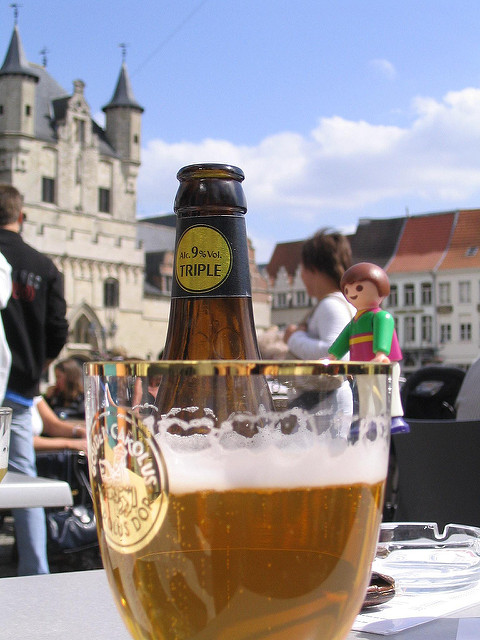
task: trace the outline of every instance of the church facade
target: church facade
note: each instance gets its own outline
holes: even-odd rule
[[[74,353],[97,357],[120,350],[131,357],[156,358],[163,347],[168,322],[174,231],[157,219],[151,223],[136,220],[137,180],[141,157],[141,124],[143,109],[134,96],[124,60],[112,96],[104,107],[106,127],[102,128],[94,121],[84,93],[85,83],[75,79],[71,93],[65,91],[43,67],[29,62],[24,52],[18,29],[15,25],[0,74],[0,182],[14,185],[23,194],[26,219],[22,233],[25,241],[51,257],[64,276],[70,331],[68,344],[63,355]],[[252,249],[251,267],[254,278],[254,305],[260,326],[267,326],[270,319],[267,286],[256,270]],[[158,238],[157,247],[145,247],[142,238]]]

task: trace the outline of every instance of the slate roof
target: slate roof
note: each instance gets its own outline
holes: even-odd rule
[[[480,268],[480,209],[473,210],[462,210],[458,212],[457,220],[448,249],[439,267],[439,271],[451,269],[465,269]]]
[[[121,68],[114,93],[109,103],[103,107],[103,111],[117,107],[125,107],[134,108],[143,112],[144,110],[136,100],[134,96],[125,62],[123,62]]]
[[[39,80],[36,90],[35,131],[35,137],[52,143],[57,143],[57,135],[56,130],[57,124],[65,119],[68,106],[71,96],[42,66],[30,63],[30,67],[37,73]],[[91,118],[91,122],[92,132],[98,139],[99,150],[101,154],[113,157],[119,157],[107,140],[104,130]]]
[[[0,70],[0,75],[21,75],[30,77],[37,81],[38,81],[38,76],[32,69],[29,64],[25,55],[18,31],[17,25],[15,25],[5,59],[1,69]]]
[[[140,219],[141,222],[145,222],[149,223],[158,224],[163,226],[174,227],[175,229],[176,225],[177,218],[176,214],[164,214],[166,215],[155,216],[143,218]]]
[[[34,134],[36,138],[55,144],[58,140],[56,129],[57,123],[65,118],[66,110],[71,96],[46,70],[43,66],[28,62],[24,52],[17,26],[15,25],[10,43],[3,66],[0,70],[0,75],[23,75],[30,76],[36,80],[35,95],[35,117]],[[104,130],[91,118],[92,133],[98,138],[99,150],[101,154],[115,157],[119,156],[108,142]],[[128,88],[128,75],[126,80]]]
[[[53,143],[57,142],[57,137],[55,127],[55,122],[63,118],[65,113],[59,114],[58,110],[54,105],[61,101],[66,102],[69,97],[65,89],[58,84],[50,74],[46,71],[44,67],[30,63],[30,67],[34,69],[38,76],[39,80],[36,90],[35,119],[35,137]]]
[[[348,236],[352,250],[353,263],[361,262],[365,261],[374,263],[383,268],[384,268],[394,253],[406,221],[405,217],[385,219],[360,219],[355,234]]]
[[[427,271],[434,271],[440,264],[448,248],[456,220],[456,212],[438,213],[407,217],[398,245],[396,253],[386,268],[388,273]]]

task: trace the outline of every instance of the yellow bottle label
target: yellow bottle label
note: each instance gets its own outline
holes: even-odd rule
[[[177,223],[177,237],[175,253],[174,280],[172,290],[172,298],[204,297],[251,297],[251,291],[248,256],[248,249],[244,216],[218,215],[216,216],[196,216],[180,218]]]
[[[185,231],[178,242],[176,256],[176,279],[183,289],[189,292],[209,292],[215,289],[225,281],[231,271],[233,259],[231,246],[227,239],[221,232],[214,228],[206,225],[197,225],[189,228]]]

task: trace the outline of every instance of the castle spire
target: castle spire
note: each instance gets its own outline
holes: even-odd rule
[[[126,64],[124,57],[125,57],[124,50],[122,57],[123,59],[120,72],[112,98],[108,104],[103,107],[104,112],[111,108],[120,107],[129,107],[137,110],[143,113],[144,109],[136,100],[134,96],[129,77]]]
[[[15,24],[8,50],[3,64],[0,70],[0,75],[15,75],[26,76],[31,78],[38,82],[39,77],[28,64],[22,45],[17,24]]]

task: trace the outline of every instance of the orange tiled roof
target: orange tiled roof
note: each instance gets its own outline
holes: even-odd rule
[[[286,242],[277,244],[270,260],[266,268],[268,274],[270,278],[275,279],[278,271],[282,265],[286,269],[289,276],[294,277],[297,268],[301,261],[301,252],[305,240],[299,240],[301,241]]]
[[[455,220],[455,212],[447,212],[449,213],[432,214],[416,216],[407,219],[398,246],[397,250],[387,268],[388,273],[420,271],[429,271],[436,268],[448,248]]]
[[[438,270],[457,269],[468,269],[480,267],[480,209],[466,210],[459,211],[457,221],[451,241],[447,252]]]

